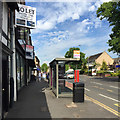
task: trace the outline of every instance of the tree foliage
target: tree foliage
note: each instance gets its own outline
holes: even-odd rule
[[[69,65],[67,63],[65,66],[65,71],[69,70]]]
[[[120,1],[118,2],[106,2],[102,4],[101,5],[98,9],[96,13],[97,13],[97,17],[99,17],[101,21],[102,20],[105,18],[107,19],[107,20],[110,24],[110,26],[114,26],[112,28],[112,33],[110,34],[110,38],[112,39],[108,40],[107,44],[108,43],[110,47],[108,50],[109,52],[112,51],[115,53],[118,53],[116,54],[120,55]]]
[[[92,65],[95,66],[93,67],[97,69],[97,67],[101,66],[99,63],[95,62],[94,61]]]
[[[86,67],[87,60],[85,58],[85,54],[81,52],[80,53],[80,61],[76,62],[72,62],[70,63],[70,67],[75,70],[76,68],[79,69],[85,69]],[[66,58],[73,58],[73,51],[76,50],[81,50],[78,48],[72,47],[74,48],[68,48],[70,49],[66,52],[65,57]]]
[[[101,68],[101,70],[108,70],[108,67],[105,61],[103,61]]]
[[[43,64],[42,64],[41,68],[43,72],[47,72],[48,67],[46,63],[45,63]]]

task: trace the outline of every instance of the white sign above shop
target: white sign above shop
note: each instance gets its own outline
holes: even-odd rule
[[[24,5],[20,4],[18,4],[19,8],[19,13],[16,9],[15,14],[15,23],[17,26],[21,26],[29,28],[36,28],[36,8]]]

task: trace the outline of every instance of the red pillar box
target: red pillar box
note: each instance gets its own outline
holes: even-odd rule
[[[74,79],[75,77],[74,82],[76,82],[76,69],[74,72]]]

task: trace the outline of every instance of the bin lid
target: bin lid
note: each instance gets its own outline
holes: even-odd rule
[[[73,87],[84,87],[84,83],[82,82],[74,82],[73,85]]]

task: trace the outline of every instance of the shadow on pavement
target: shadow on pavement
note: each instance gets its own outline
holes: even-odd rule
[[[8,111],[8,114],[6,118],[51,118],[51,117],[48,107],[46,97],[44,91],[45,88],[47,88],[48,84],[46,81],[42,80],[41,82],[37,82],[33,81],[29,83],[29,85],[22,88],[20,92],[19,90],[18,101],[14,103],[13,107]]]

